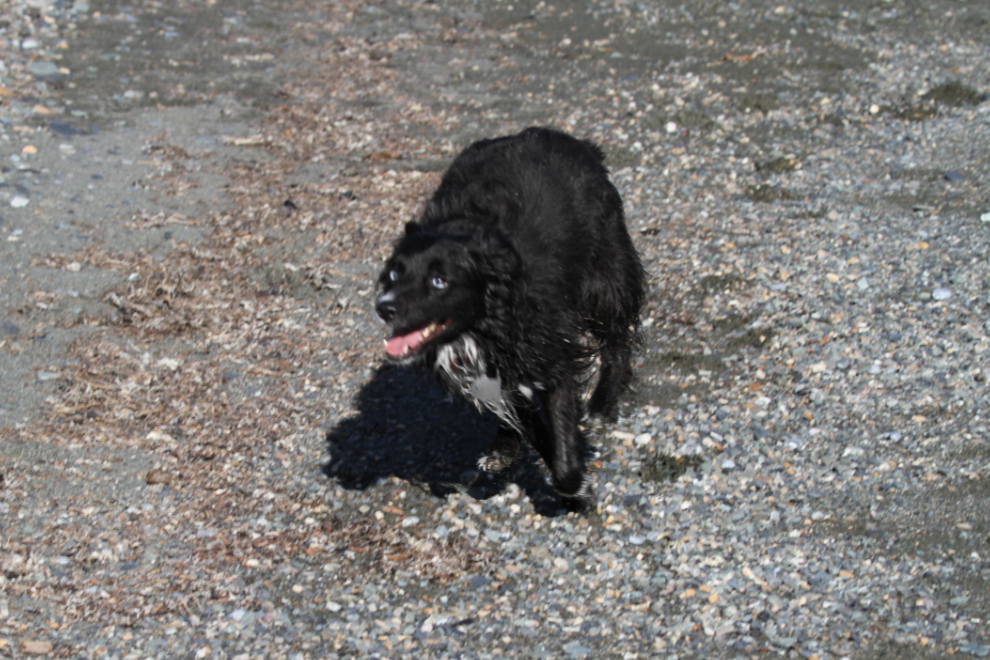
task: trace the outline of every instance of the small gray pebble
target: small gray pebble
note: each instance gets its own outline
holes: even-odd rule
[[[33,61],[28,64],[27,68],[30,73],[37,76],[54,76],[59,74],[59,70],[58,66],[51,62],[45,61]]]
[[[489,577],[483,576],[473,576],[468,582],[468,587],[476,589],[488,585],[491,581]]]
[[[563,649],[566,655],[572,658],[576,658],[587,657],[590,652],[590,648],[575,641],[564,645]]]
[[[48,130],[49,130],[57,135],[65,137],[70,137],[78,135],[85,135],[85,131],[79,129],[66,122],[59,120],[54,120],[48,124]]]

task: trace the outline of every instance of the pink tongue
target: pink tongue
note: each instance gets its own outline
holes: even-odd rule
[[[410,351],[414,351],[422,342],[422,334],[424,329],[419,329],[405,335],[396,335],[387,340],[386,347],[387,354],[396,357],[401,356],[405,348],[409,347]]]

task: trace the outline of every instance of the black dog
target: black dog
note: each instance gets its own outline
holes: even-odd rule
[[[597,501],[587,478],[577,426],[581,417],[580,382],[596,352],[601,357],[600,378],[588,405],[591,416],[615,419],[618,396],[631,375],[629,363],[643,297],[643,269],[625,226],[622,201],[603,164],[604,155],[598,146],[546,128],[530,128],[516,135],[474,142],[455,159],[418,221],[409,223],[379,278],[383,291],[376,303],[377,313],[394,331],[385,348],[389,359],[402,364],[424,359],[451,390],[496,413],[500,419],[498,437],[478,466],[490,472],[506,468],[519,456],[519,438],[524,435],[548,465],[553,485],[572,507],[586,510]]]

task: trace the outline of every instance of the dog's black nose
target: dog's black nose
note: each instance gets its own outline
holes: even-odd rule
[[[397,304],[392,294],[387,293],[379,297],[376,302],[375,309],[380,318],[388,324],[395,316],[397,314],[398,308]]]

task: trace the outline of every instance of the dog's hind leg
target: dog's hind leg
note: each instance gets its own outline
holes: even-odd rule
[[[542,397],[544,410],[529,412],[526,420],[531,431],[530,441],[541,456],[549,469],[553,486],[564,498],[567,505],[575,510],[584,511],[594,508],[597,501],[588,476],[585,471],[583,448],[579,440],[577,425],[580,417],[580,406],[576,384],[566,381]]]
[[[601,351],[601,366],[597,385],[588,404],[588,412],[591,417],[599,418],[605,421],[612,422],[616,420],[619,395],[628,383],[632,375],[630,366],[631,350],[626,342],[616,343],[609,343],[603,345]]]
[[[516,430],[500,423],[497,436],[487,450],[478,461],[478,468],[484,472],[499,473],[511,467],[519,458],[521,454],[520,442],[521,438]]]
[[[616,225],[620,227],[608,259],[609,267],[600,266],[591,270],[584,284],[583,294],[590,330],[599,344],[601,363],[598,383],[589,403],[588,411],[591,416],[610,421],[616,420],[619,395],[631,379],[632,371],[630,366],[632,347],[636,342],[640,310],[642,305],[644,272],[622,224],[620,212]]]

